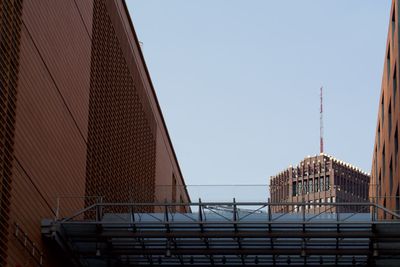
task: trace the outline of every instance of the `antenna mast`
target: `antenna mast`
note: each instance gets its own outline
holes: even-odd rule
[[[324,132],[323,119],[323,88],[321,85],[320,92],[320,153],[323,153],[324,151],[324,143],[323,136]]]

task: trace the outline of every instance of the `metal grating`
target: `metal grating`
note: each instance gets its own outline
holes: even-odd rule
[[[22,18],[22,0],[0,1],[0,215],[0,266],[6,265],[7,251],[7,246],[9,231],[9,215],[11,192],[13,157],[14,136],[16,107],[18,79],[20,39]]]
[[[93,30],[89,117],[89,127],[87,161],[86,195],[95,196],[102,196],[105,201],[120,202],[153,202],[155,193],[155,176],[156,144],[155,137],[150,126],[141,98],[136,87],[140,86],[130,73],[104,0],[94,1]],[[93,204],[87,202],[86,205]]]
[[[322,212],[318,215],[302,213],[273,213],[273,207],[283,203],[263,203],[259,202],[247,203],[228,202],[222,203],[200,203],[175,203],[155,204],[133,203],[110,203],[96,204],[77,213],[72,217],[56,221],[47,220],[42,222],[42,232],[46,238],[51,238],[76,260],[77,265],[84,262],[88,266],[117,266],[121,267],[136,266],[175,266],[179,265],[200,266],[321,266],[398,266],[400,262],[400,216],[378,205],[371,203],[351,203],[353,205],[370,209],[371,213],[330,213]],[[145,213],[139,212],[142,206],[154,206],[165,212],[153,213]],[[379,210],[394,216],[395,220],[379,220],[377,214]],[[189,206],[198,212],[188,213],[176,212],[178,205]],[[80,214],[91,211],[97,214],[92,219],[80,220]],[[130,209],[130,213],[119,213],[111,212],[116,205]],[[324,205],[346,207],[349,203],[324,204]],[[306,203],[288,203],[289,206],[299,205],[304,207]]]

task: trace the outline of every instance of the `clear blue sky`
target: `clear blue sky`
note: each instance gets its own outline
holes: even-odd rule
[[[391,0],[334,0],[326,1],[304,0],[300,1],[266,0],[206,0],[198,1],[176,0],[127,0],[128,6],[139,38],[143,43],[143,51],[174,146],[187,184],[267,184],[270,177],[291,164],[295,165],[306,156],[319,153],[319,89],[322,84],[325,89],[325,152],[370,172],[380,90]]]

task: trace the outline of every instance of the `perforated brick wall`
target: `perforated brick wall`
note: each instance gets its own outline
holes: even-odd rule
[[[20,38],[21,32],[22,0],[15,0],[11,1],[1,1],[0,4],[0,267],[6,264],[10,205],[12,181],[12,174],[14,147],[14,137],[18,80],[19,62]]]
[[[66,218],[90,203],[98,198],[83,198],[87,196],[104,196],[104,201],[121,202],[147,202],[183,199],[188,199],[187,193],[182,186],[184,182],[139,45],[133,26],[123,0],[39,0],[23,0],[23,9],[21,5],[22,0],[2,0],[0,4],[0,194],[0,266],[38,266],[38,256],[43,255],[43,266],[72,266],[43,241],[40,229],[42,219]],[[16,225],[35,245],[35,250],[18,241],[15,235]],[[154,185],[173,185],[179,186],[172,191],[171,186],[158,187]],[[57,197],[62,197],[58,210]]]
[[[399,148],[398,134],[400,127],[400,100],[399,91],[400,83],[398,78],[400,74],[399,69],[399,0],[392,0],[392,5],[389,23],[383,74],[381,88],[380,99],[378,105],[378,114],[376,132],[371,172],[371,185],[369,193],[372,201],[376,202],[385,207],[398,213],[400,212],[400,167],[399,163],[400,159]],[[386,216],[382,212],[381,217]]]
[[[104,201],[111,202],[150,202],[154,200],[156,148],[156,138],[150,127],[149,120],[143,108],[142,101],[124,57],[104,1],[94,1],[94,7],[90,95],[87,164],[86,196],[104,196]]]

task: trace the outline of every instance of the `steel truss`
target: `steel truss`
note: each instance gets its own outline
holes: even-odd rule
[[[199,202],[194,203],[97,203],[78,212],[71,217],[55,220],[43,220],[42,231],[44,237],[54,241],[61,248],[70,255],[73,263],[77,266],[134,266],[163,265],[167,266],[184,265],[204,266],[219,265],[290,266],[322,265],[327,266],[350,265],[379,265],[386,266],[394,264],[400,265],[400,216],[374,203],[288,203],[240,202],[206,203]],[[357,206],[358,213],[330,213],[330,207]],[[272,213],[273,207],[287,205],[289,210],[296,210],[300,212]],[[325,210],[318,213],[310,213],[305,209],[311,205],[326,206]],[[379,213],[386,213],[392,220],[380,220]],[[176,210],[186,210],[191,212],[181,213]],[[142,212],[149,209],[155,211],[151,213]]]

